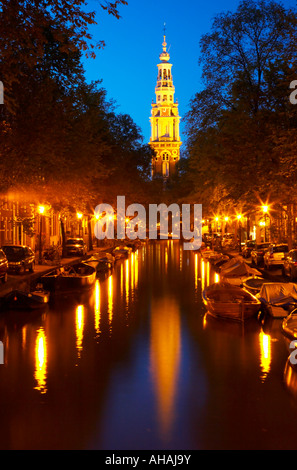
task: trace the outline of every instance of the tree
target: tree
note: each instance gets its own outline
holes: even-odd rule
[[[51,76],[57,79],[65,78],[65,74],[61,73],[61,65],[67,66],[67,57],[83,50],[88,57],[95,57],[95,50],[104,46],[104,40],[94,43],[88,27],[97,24],[96,11],[86,11],[86,2],[82,0],[65,0],[61,1],[57,0],[0,0],[0,28],[1,32],[0,43],[0,66],[1,76],[5,89],[5,105],[10,112],[17,113],[13,90],[13,84],[23,85],[28,78],[27,71],[34,70],[44,66],[45,55],[51,55]],[[113,2],[98,3],[99,7],[119,19],[119,7],[128,3],[124,0],[117,0]],[[58,46],[59,51],[50,50],[52,45]],[[64,60],[60,61],[63,54]]]
[[[256,202],[258,197],[267,195],[268,188],[278,183],[278,173],[284,171],[281,162],[282,157],[276,150],[283,131],[286,136],[295,118],[289,118],[288,79],[296,70],[297,57],[294,42],[297,30],[295,10],[285,8],[277,2],[263,0],[251,1],[243,0],[235,13],[227,12],[222,13],[215,18],[211,32],[203,36],[200,42],[201,50],[200,63],[203,67],[203,76],[205,88],[193,98],[189,112],[186,118],[188,139],[189,171],[192,176],[194,191],[204,192],[208,200],[213,187],[224,187],[227,191],[227,198],[241,205],[249,206]],[[289,111],[295,115],[295,109]]]

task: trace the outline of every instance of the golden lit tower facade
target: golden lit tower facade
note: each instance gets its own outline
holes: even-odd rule
[[[174,100],[175,89],[173,85],[172,72],[172,64],[169,63],[170,57],[167,48],[166,37],[164,34],[163,51],[160,55],[160,63],[157,65],[158,69],[157,84],[155,88],[156,100],[152,102],[152,108],[150,120],[151,124],[151,136],[149,144],[155,152],[152,162],[152,172],[153,176],[158,175],[162,175],[165,179],[172,175],[176,169],[176,164],[179,160],[180,156],[180,147],[182,143],[180,139],[179,128],[180,118],[178,112],[178,102]]]

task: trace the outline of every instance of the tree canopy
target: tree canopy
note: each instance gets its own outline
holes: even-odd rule
[[[189,189],[193,198],[199,196],[207,211],[216,210],[220,205],[226,208],[230,205],[243,207],[248,211],[257,203],[269,195],[276,200],[280,198],[281,187],[283,203],[293,200],[292,187],[296,187],[297,179],[295,157],[293,149],[296,145],[297,110],[289,101],[289,84],[297,75],[297,51],[295,46],[297,35],[297,18],[295,10],[285,8],[281,3],[265,0],[242,0],[235,12],[223,12],[214,19],[211,32],[202,36],[200,43],[200,61],[203,73],[203,89],[192,98],[186,118],[187,146],[188,161],[186,174],[189,181]]]
[[[82,54],[94,57],[96,47],[104,47],[104,41],[95,44],[88,28],[97,21],[95,11],[88,11],[84,0],[69,1],[65,0],[8,0],[0,3],[0,70],[5,92],[4,106],[0,106],[0,132],[1,136],[0,163],[1,179],[0,190],[4,195],[8,191],[31,193],[58,207],[70,207],[90,210],[103,200],[112,197],[120,191],[136,195],[143,192],[144,183],[147,179],[150,160],[150,149],[143,144],[141,132],[130,116],[116,113],[115,104],[106,100],[106,91],[99,81],[87,84],[82,63]],[[112,2],[97,3],[101,11],[119,18],[119,7],[128,3],[123,0]]]

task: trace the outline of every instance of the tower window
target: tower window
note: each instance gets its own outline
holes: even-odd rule
[[[168,177],[169,175],[169,163],[165,162],[163,162],[162,167],[162,172],[164,177]]]

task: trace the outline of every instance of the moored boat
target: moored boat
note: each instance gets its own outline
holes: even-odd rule
[[[218,253],[213,250],[212,251],[209,247],[205,248],[207,249],[201,250],[201,254],[203,258],[209,260],[209,259],[214,257],[218,255]]]
[[[276,318],[283,318],[287,316],[291,311],[297,307],[297,285],[293,283],[265,282],[262,286],[260,292],[255,296],[261,301],[264,311],[272,316]]]
[[[113,254],[116,259],[127,257],[131,254],[132,250],[132,248],[127,246],[121,245],[119,246],[118,246],[113,250]]]
[[[282,324],[282,333],[292,341],[297,340],[297,310],[294,310],[293,312],[283,319]]]
[[[203,292],[202,296],[209,313],[213,315],[221,318],[239,321],[243,321],[256,316],[260,309],[261,303],[256,297],[246,290],[240,287],[228,284],[223,282],[219,282],[208,286]]]
[[[94,253],[94,254],[84,261],[83,260],[84,264],[85,264],[89,265],[95,268],[97,273],[108,270],[113,268],[115,260],[113,256],[109,253]]]
[[[96,279],[96,269],[92,266],[85,264],[84,262],[57,268],[42,276],[41,280],[45,288],[55,292],[63,292],[80,289],[90,288],[94,283]]]
[[[235,258],[229,261],[221,266],[220,272],[222,280],[230,284],[240,286],[249,278],[253,276],[261,277],[261,273],[257,270],[249,266],[249,265],[239,258]]]
[[[34,291],[29,292],[18,290],[13,290],[7,294],[2,298],[2,308],[12,310],[27,310],[38,309],[44,307],[49,301],[50,293],[41,289],[37,289]]]
[[[260,292],[262,286],[267,280],[262,277],[258,276],[251,276],[253,277],[249,277],[244,280],[242,285],[243,287],[254,295],[255,295]]]

